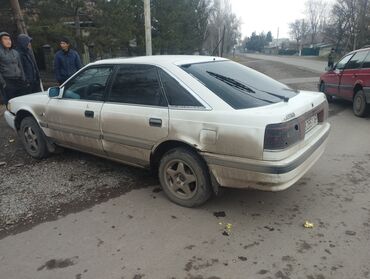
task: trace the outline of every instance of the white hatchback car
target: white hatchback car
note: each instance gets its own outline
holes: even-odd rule
[[[292,185],[306,173],[324,151],[330,127],[327,121],[328,107],[324,93],[296,91],[254,70],[223,58],[195,56],[151,56],[126,59],[103,60],[87,65],[59,87],[50,88],[47,93],[38,93],[12,99],[5,115],[8,124],[17,131],[27,152],[35,158],[44,158],[58,146],[67,147],[128,164],[158,171],[160,183],[168,198],[178,204],[190,207],[199,205],[208,200],[212,193],[217,193],[220,187],[253,188],[270,191],[283,190]]]

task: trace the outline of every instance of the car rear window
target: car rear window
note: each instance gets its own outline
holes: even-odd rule
[[[235,62],[229,61],[215,61],[211,62],[200,63],[181,65],[182,69],[196,78],[225,102],[235,109],[244,109],[258,107],[283,101],[295,96],[298,92],[279,82],[261,73]]]
[[[363,63],[362,68],[370,68],[370,51],[368,51],[368,53]]]

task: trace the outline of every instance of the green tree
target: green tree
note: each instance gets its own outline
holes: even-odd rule
[[[34,40],[33,43],[36,48],[46,44],[51,44],[55,50],[58,46],[58,42],[63,35],[75,40],[81,53],[89,45],[94,44],[96,52],[100,53],[102,57],[145,54],[145,40],[143,6],[143,0],[96,0],[92,1],[72,0],[25,0],[24,7],[27,5],[26,19],[29,27],[29,31]],[[180,1],[166,0],[151,0],[152,29],[154,53],[186,53],[191,54],[197,51],[201,52],[204,48],[213,49],[215,41],[219,41],[219,27],[225,26],[225,50],[230,50],[240,38],[239,21],[231,11],[231,7],[227,0],[184,0]],[[92,22],[92,26],[86,27],[86,21]],[[136,42],[136,47],[130,47],[130,43]]]
[[[130,40],[136,40],[139,47],[143,48],[144,44],[144,29],[143,8],[142,1],[132,0],[114,0],[108,1],[102,0],[98,0],[94,9],[93,17],[95,28],[92,29],[89,38],[89,43],[94,43],[96,50],[101,53],[110,53],[112,57],[117,50],[128,49]]]
[[[153,11],[152,9],[154,36],[153,43],[155,49],[159,50],[162,53],[192,53],[197,50],[200,51],[207,34],[207,28],[210,11],[210,1],[206,0],[185,0],[181,1],[163,0],[155,0],[153,3]]]
[[[257,36],[256,32],[253,32],[248,40],[246,44],[247,49],[249,50],[261,52],[263,50],[264,46],[268,44],[267,36],[263,33],[263,32],[258,35]]]
[[[76,47],[81,47],[83,42],[81,37],[78,19],[83,9],[85,9],[85,1],[79,0],[59,0],[61,1],[45,0],[34,1],[30,0],[28,4],[27,14],[25,15],[27,24],[29,28],[29,32],[33,38],[33,45],[39,47],[44,44],[51,44],[56,49],[59,41],[62,36],[66,36],[72,38],[72,42],[74,42]],[[70,22],[74,24],[67,24]]]
[[[271,31],[268,31],[267,35],[266,36],[266,43],[268,43],[272,42],[272,38],[273,40]]]

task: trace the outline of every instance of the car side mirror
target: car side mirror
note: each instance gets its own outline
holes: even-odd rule
[[[325,67],[325,71],[329,71],[333,70],[333,67],[327,66]]]
[[[60,88],[58,87],[50,87],[48,90],[48,95],[50,98],[54,98],[59,97],[60,92]]]

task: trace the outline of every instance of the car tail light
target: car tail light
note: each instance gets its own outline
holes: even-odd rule
[[[298,119],[295,119],[288,122],[276,124],[267,125],[265,132],[264,143],[264,149],[271,150],[279,150],[284,149],[296,143],[302,139],[302,133],[304,137],[304,129]]]
[[[264,145],[264,150],[282,150],[287,148],[304,139],[306,132],[306,120],[311,118],[312,116],[317,115],[317,123],[319,124],[325,122],[328,116],[328,106],[327,101],[321,105],[308,112],[301,116],[295,119],[283,123],[271,124],[267,125],[265,130]]]

